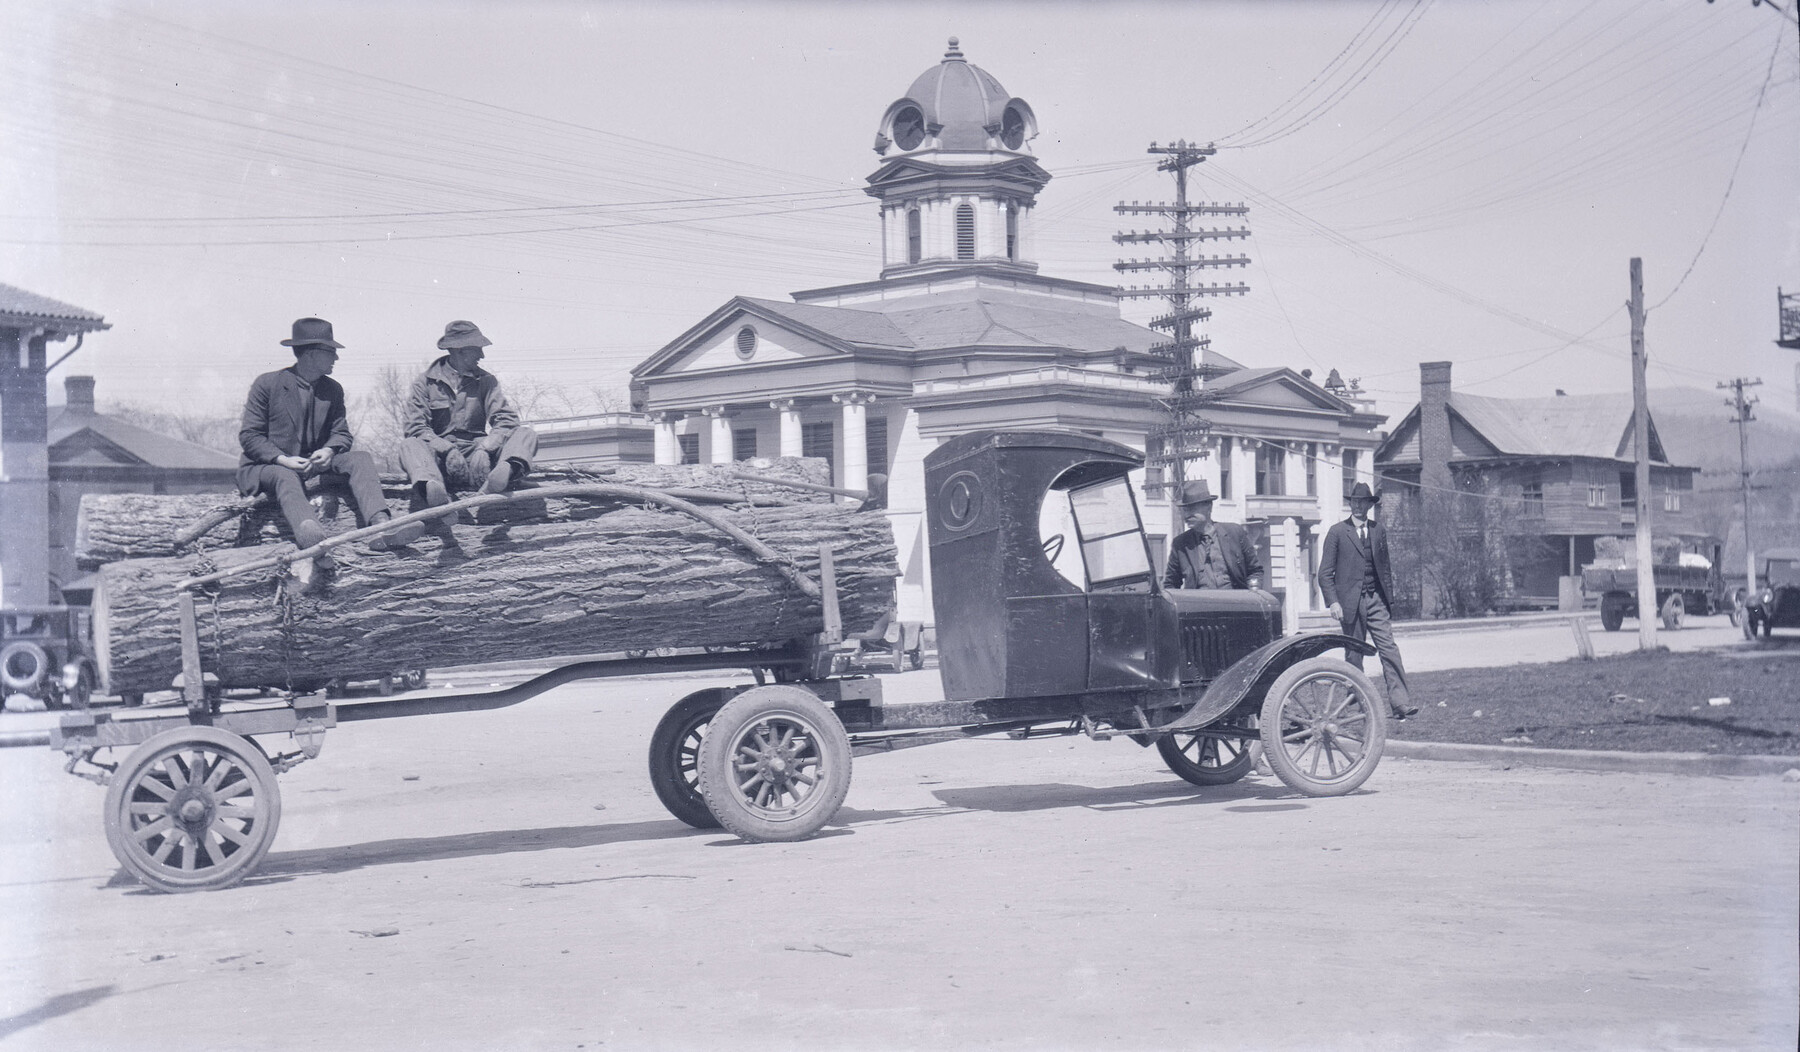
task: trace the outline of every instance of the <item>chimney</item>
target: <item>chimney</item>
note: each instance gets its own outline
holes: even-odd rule
[[[72,375],[65,378],[66,412],[91,415],[95,413],[95,378],[91,376],[82,376]]]
[[[1427,493],[1447,493],[1452,485],[1449,463],[1451,451],[1451,441],[1447,407],[1450,396],[1452,362],[1426,362],[1420,364],[1420,409],[1419,452],[1421,464],[1421,483]]]

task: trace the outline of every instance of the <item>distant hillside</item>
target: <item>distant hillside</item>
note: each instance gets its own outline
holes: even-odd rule
[[[1723,391],[1689,388],[1651,390],[1651,411],[1666,452],[1674,463],[1703,469],[1690,499],[1696,500],[1709,531],[1726,540],[1725,569],[1741,577],[1742,547],[1738,433]],[[1772,394],[1754,408],[1755,419],[1749,426],[1753,537],[1759,550],[1774,545],[1800,545],[1800,415],[1767,404],[1777,399]],[[1757,388],[1760,395],[1771,387]]]
[[[1723,473],[1735,474],[1739,469],[1738,431],[1730,409],[1725,404],[1727,391],[1690,388],[1669,388],[1650,391],[1651,412],[1667,454],[1675,464],[1700,467],[1708,475]],[[1777,399],[1770,397],[1753,409],[1756,419],[1748,426],[1752,471],[1800,465],[1800,416],[1767,404]],[[1768,390],[1767,386],[1757,389],[1758,394]]]

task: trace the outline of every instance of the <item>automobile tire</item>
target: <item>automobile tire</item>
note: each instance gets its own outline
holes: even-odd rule
[[[686,695],[668,710],[657,725],[651,739],[648,761],[651,784],[660,801],[675,818],[696,829],[717,829],[720,823],[709,809],[700,791],[698,774],[699,754],[708,725],[727,699],[728,693],[724,688],[709,688]]]
[[[1680,630],[1683,626],[1685,615],[1685,602],[1681,594],[1677,593],[1669,596],[1662,605],[1660,617],[1663,628],[1671,631]]]
[[[1615,632],[1620,630],[1624,616],[1624,610],[1623,603],[1613,600],[1609,597],[1603,597],[1600,606],[1601,621],[1604,629],[1609,632]]]
[[[831,820],[847,795],[851,777],[851,750],[848,736],[835,713],[809,691],[793,685],[773,685],[748,689],[724,704],[709,723],[700,751],[699,784],[709,809],[724,828],[751,842],[786,842],[810,837]]]

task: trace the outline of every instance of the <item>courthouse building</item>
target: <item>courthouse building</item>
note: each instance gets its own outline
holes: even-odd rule
[[[790,300],[734,296],[633,369],[633,385],[656,462],[729,462],[758,456],[803,455],[827,458],[839,486],[860,490],[871,474],[885,474],[902,573],[898,599],[902,620],[930,621],[923,459],[940,441],[986,428],[1066,428],[1100,435],[1142,450],[1168,387],[1150,375],[1165,363],[1149,351],[1165,335],[1122,318],[1115,288],[1042,274],[1033,259],[1033,214],[1038,194],[1052,177],[1031,151],[1040,129],[1033,108],[965,58],[953,38],[948,51],[880,115],[874,147],[881,159],[865,190],[878,202],[882,264],[875,279],[793,293]],[[1248,368],[1213,355],[1210,455],[1190,468],[1219,494],[1218,518],[1255,524],[1272,571],[1266,586],[1308,597],[1295,608],[1317,607],[1310,572],[1322,524],[1341,518],[1342,494],[1354,478],[1371,479],[1381,416],[1340,381],[1325,386],[1286,368]],[[546,423],[544,460],[631,452],[629,419],[608,416]],[[1157,485],[1140,502],[1160,560],[1173,516]]]

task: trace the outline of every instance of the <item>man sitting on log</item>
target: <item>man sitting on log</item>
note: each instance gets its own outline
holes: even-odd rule
[[[481,494],[504,492],[529,473],[537,447],[536,431],[523,424],[502,391],[498,378],[480,367],[484,348],[492,344],[472,321],[458,320],[448,323],[436,346],[446,351],[413,383],[398,457],[426,506],[437,507],[450,502],[450,488],[464,489],[476,487]]]
[[[241,457],[236,479],[243,495],[268,494],[276,500],[300,548],[311,548],[328,536],[305,492],[304,479],[330,475],[347,480],[356,511],[366,525],[391,519],[372,455],[352,448],[353,439],[347,424],[344,388],[329,377],[343,345],[334,340],[331,323],[319,318],[300,318],[293,323],[291,338],[280,342],[292,348],[296,359],[294,366],[257,376],[249,391],[240,432]],[[405,546],[424,532],[421,523],[410,523],[370,539],[370,548]],[[318,558],[320,567],[332,566],[329,555]]]

